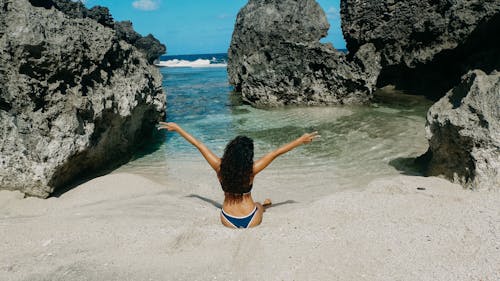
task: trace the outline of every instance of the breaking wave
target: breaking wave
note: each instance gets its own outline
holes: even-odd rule
[[[227,67],[227,56],[224,54],[215,54],[210,57],[207,55],[191,55],[169,56],[165,56],[160,58],[160,60],[155,62],[155,65],[161,67],[187,67],[194,68],[217,67]]]

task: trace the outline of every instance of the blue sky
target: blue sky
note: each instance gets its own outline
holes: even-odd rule
[[[246,4],[248,0],[83,0],[87,7],[99,5],[108,7],[115,20],[119,21],[126,20],[132,21],[135,30],[143,35],[151,33],[163,43],[167,45],[167,55],[217,53],[226,53],[229,46],[236,16],[239,10]],[[328,37],[321,42],[332,42],[335,47],[339,49],[345,48],[345,44],[340,27],[339,0],[317,0],[326,13],[331,26]]]

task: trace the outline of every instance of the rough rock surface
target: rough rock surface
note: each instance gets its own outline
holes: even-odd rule
[[[132,22],[128,21],[122,21],[120,22],[115,22],[114,27],[117,37],[121,40],[123,40],[139,49],[145,54],[147,58],[149,63],[152,63],[162,55],[166,53],[166,46],[160,43],[152,34],[148,34],[147,36],[143,36],[136,32],[133,28]]]
[[[14,1],[0,0],[0,188],[20,191],[33,196],[46,197],[56,189],[64,186],[80,176],[92,175],[104,168],[116,165],[128,160],[134,149],[150,136],[156,122],[163,117],[165,109],[165,97],[161,84],[161,76],[158,70],[148,64],[143,54],[124,41],[118,40],[113,30],[91,19],[69,17],[55,8],[33,7],[28,0],[18,0]]]
[[[97,6],[87,9],[80,1],[62,0],[29,0],[32,5],[49,9],[53,7],[59,10],[71,18],[90,18],[107,27],[114,28],[118,39],[123,40],[137,48],[146,55],[149,63],[153,63],[158,57],[166,53],[166,46],[159,41],[151,33],[144,37],[134,30],[130,21],[115,22],[107,7]]]
[[[235,91],[241,91],[244,100],[256,106],[274,106],[292,104],[304,104],[308,105],[327,104],[362,103],[370,99],[378,71],[379,59],[365,54],[373,52],[373,46],[364,46],[355,59],[359,64],[348,62],[344,54],[336,50],[329,44],[323,44],[318,41],[326,35],[329,27],[324,11],[314,0],[297,1],[293,0],[250,0],[238,14],[228,55],[229,59],[228,66],[229,82],[235,86]]]
[[[496,71],[488,75],[481,71],[477,70],[470,72],[462,78],[462,82],[451,90],[428,111],[426,130],[430,148],[425,156],[430,161],[427,173],[431,175],[443,175],[453,181],[474,189],[500,189],[500,73]]]
[[[403,1],[387,0],[368,0],[364,1],[352,0],[341,0],[342,28],[349,52],[354,55],[364,44],[373,44],[377,50],[376,57],[380,56],[382,69],[378,81],[378,86],[393,84],[410,92],[425,94],[437,100],[443,96],[447,91],[460,82],[460,77],[470,70],[479,69],[489,72],[500,67],[500,36],[500,0],[467,0],[463,1],[441,0],[407,0]]]

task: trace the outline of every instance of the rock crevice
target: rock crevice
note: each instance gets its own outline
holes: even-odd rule
[[[364,1],[363,6],[357,0],[342,0],[341,5],[342,29],[349,53],[354,55],[363,44],[373,44],[381,58],[381,71],[376,83],[378,87],[391,84],[402,90],[427,96],[435,100],[441,98],[447,91],[460,82],[460,77],[470,70],[479,69],[489,72],[500,67],[500,38],[494,34],[500,34],[500,2],[493,0],[470,0],[466,1],[428,0],[384,1],[372,0]]]

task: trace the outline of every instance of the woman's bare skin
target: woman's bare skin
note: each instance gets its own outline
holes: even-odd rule
[[[256,205],[257,207],[257,211],[249,226],[250,228],[258,225],[262,222],[263,214],[265,211],[272,203],[270,199],[266,199],[262,204],[254,201],[250,193],[244,194],[241,200],[234,200],[231,194],[225,192],[225,197],[222,208],[226,212],[234,216],[245,216],[252,212]],[[254,177],[268,166],[273,160],[291,150],[303,144],[307,144],[320,137],[316,131],[311,133],[307,133],[291,142],[286,144],[271,152],[254,162],[251,178],[251,184],[253,184]],[[160,122],[158,129],[165,129],[169,131],[174,131],[178,133],[189,142],[196,147],[211,167],[213,168],[217,175],[219,175],[221,163],[221,159],[217,156],[201,142],[188,133],[175,123],[171,122]],[[222,224],[228,227],[234,228],[235,227],[231,224],[221,215],[220,217]]]

